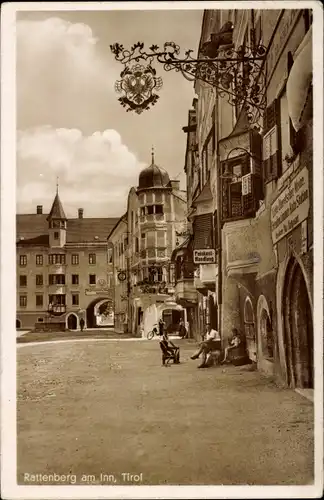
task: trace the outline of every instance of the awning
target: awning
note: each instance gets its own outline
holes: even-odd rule
[[[306,107],[312,104],[308,98],[312,82],[312,28],[311,26],[298,48],[294,54],[294,62],[287,81],[287,93],[288,111],[294,128],[297,132],[303,125],[303,118],[306,114]]]

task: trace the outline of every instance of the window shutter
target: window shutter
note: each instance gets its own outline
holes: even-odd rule
[[[222,189],[222,211],[221,216],[222,220],[227,219],[229,216],[229,180],[225,179],[221,179]]]
[[[194,225],[194,248],[199,249],[212,248],[212,213],[200,215],[195,218]]]
[[[281,174],[280,133],[279,135],[280,117],[280,100],[276,98],[266,110],[264,120],[263,154],[263,177],[264,183],[277,179]]]

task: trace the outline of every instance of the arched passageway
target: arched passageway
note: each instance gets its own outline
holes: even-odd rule
[[[283,294],[284,344],[287,371],[288,385],[292,387],[305,388],[313,388],[314,384],[313,349],[313,323],[311,306],[304,276],[301,268],[296,259],[292,258],[289,262],[287,267],[284,285]]]
[[[114,322],[113,301],[108,298],[102,298],[102,297],[94,300],[89,304],[86,310],[87,328],[96,328],[101,327],[114,326]]]

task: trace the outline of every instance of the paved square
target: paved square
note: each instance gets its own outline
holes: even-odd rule
[[[272,485],[277,484],[310,484],[313,480],[313,404],[291,390],[277,388],[273,383],[248,367],[229,367],[197,370],[197,362],[189,359],[195,346],[181,339],[181,364],[166,368],[161,366],[161,354],[157,341],[94,341],[90,340],[19,346],[17,350],[18,372],[18,484],[66,484],[63,475],[75,474],[77,484],[148,484],[234,484]],[[36,475],[57,474],[53,483],[39,476],[37,481]]]

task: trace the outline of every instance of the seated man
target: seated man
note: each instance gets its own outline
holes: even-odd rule
[[[168,352],[175,355],[176,361],[178,364],[180,357],[180,348],[174,344],[173,343],[172,341],[168,339],[168,335],[166,331],[165,330],[163,334],[160,338],[160,344],[162,344]]]
[[[206,363],[207,355],[210,352],[214,350],[221,350],[220,341],[221,340],[218,332],[214,329],[208,328],[205,340],[201,342],[198,350],[195,354],[191,356],[191,359],[195,359],[199,358],[200,354],[203,354],[203,359],[201,365],[198,366],[198,368],[202,368],[207,367]]]
[[[241,345],[242,342],[238,331],[236,328],[233,328],[232,331],[232,337],[229,341],[229,345],[225,348],[224,352],[225,354],[224,358],[221,362],[222,364],[228,361],[228,357],[230,352],[234,349]]]

